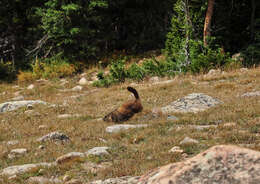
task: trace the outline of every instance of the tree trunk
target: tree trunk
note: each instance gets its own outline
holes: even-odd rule
[[[254,36],[255,30],[254,31],[255,21],[255,13],[256,7],[255,0],[251,0],[251,4],[252,8],[251,16],[250,31],[251,33],[250,36],[252,42],[254,40]]]
[[[184,3],[185,20],[186,28],[185,33],[186,31],[185,35],[186,33],[185,37],[186,37],[184,50],[185,52],[185,64],[183,65],[187,66],[190,65],[191,61],[190,60],[190,51],[189,47],[190,37],[190,27],[192,27],[191,20],[190,20],[188,0],[185,0]]]
[[[204,46],[207,46],[208,45],[207,41],[207,37],[211,36],[210,35],[211,20],[212,18],[214,6],[215,0],[208,0],[208,6],[205,18],[204,27],[203,38]]]

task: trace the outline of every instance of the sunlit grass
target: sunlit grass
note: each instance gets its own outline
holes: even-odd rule
[[[243,73],[238,69],[213,77],[201,75],[195,76],[178,76],[169,84],[150,85],[147,81],[136,87],[139,92],[145,110],[131,119],[125,124],[137,124],[142,123],[149,124],[148,127],[111,134],[105,132],[106,127],[114,124],[96,120],[116,108],[125,101],[134,98],[125,88],[133,82],[128,80],[125,84],[114,85],[108,88],[101,88],[96,91],[87,93],[95,88],[91,86],[84,86],[81,92],[63,91],[77,85],[79,77],[67,78],[68,83],[61,85],[61,81],[55,80],[41,83],[34,81],[35,88],[31,90],[26,89],[30,83],[20,83],[19,87],[13,88],[14,84],[0,84],[0,93],[6,92],[5,96],[0,94],[0,102],[9,101],[17,91],[27,99],[38,99],[60,106],[51,107],[43,105],[34,106],[34,113],[26,114],[27,109],[23,108],[15,111],[0,114],[0,169],[13,165],[43,162],[53,162],[60,156],[70,152],[84,152],[96,146],[107,146],[111,148],[109,156],[103,157],[86,158],[86,161],[92,161],[96,163],[111,162],[112,166],[94,174],[84,171],[80,162],[46,170],[39,175],[49,177],[54,176],[60,178],[67,174],[74,178],[79,178],[84,181],[129,175],[140,175],[156,167],[173,162],[181,161],[185,158],[180,154],[168,153],[173,146],[180,146],[184,151],[190,157],[214,145],[222,144],[249,145],[253,149],[260,151],[260,97],[241,97],[242,93],[260,90],[260,67]],[[143,118],[156,107],[162,107],[190,93],[203,93],[225,102],[204,112],[183,114],[179,113],[172,114],[180,119],[176,121],[167,120],[167,116],[162,116],[158,118]],[[63,132],[71,138],[71,142],[60,144],[50,142],[40,143],[35,140],[40,137],[54,131]],[[26,148],[29,152],[24,156],[14,159],[8,159],[8,153],[14,148]],[[179,145],[181,141],[188,136],[200,142],[196,145]],[[192,129],[187,125],[219,125],[215,128],[210,128],[203,130]],[[62,119],[57,117],[61,114],[78,114],[80,116]],[[18,176],[16,183],[26,183],[26,179],[31,175]],[[19,144],[6,146],[6,141],[19,140]],[[3,179],[6,184],[14,182]],[[40,145],[44,145],[44,149],[39,149]],[[83,94],[75,98],[70,97]],[[39,128],[42,124],[46,128]],[[32,176],[38,175],[36,171]],[[178,129],[179,125],[183,128]]]

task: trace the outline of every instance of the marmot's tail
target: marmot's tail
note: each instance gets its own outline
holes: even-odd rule
[[[137,90],[132,87],[128,86],[127,89],[129,91],[133,93],[136,99],[139,99],[139,96]]]

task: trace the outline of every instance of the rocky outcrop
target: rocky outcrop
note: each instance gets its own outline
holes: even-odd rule
[[[216,106],[218,104],[223,103],[219,100],[204,94],[200,93],[193,93],[186,96],[173,102],[169,105],[161,108],[162,113],[164,114],[177,112],[178,113],[184,113],[191,112],[195,113],[200,111],[204,111],[208,109],[209,108]]]
[[[141,177],[138,183],[141,184],[163,184],[167,183],[176,184],[193,184],[224,183],[241,184],[250,183],[255,184],[260,183],[260,152],[235,146],[227,145],[218,145],[220,146],[215,146],[201,153],[196,156],[185,161],[171,164],[162,167],[151,171]]]

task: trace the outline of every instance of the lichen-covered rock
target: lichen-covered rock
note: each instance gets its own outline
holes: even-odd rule
[[[192,93],[178,100],[173,102],[169,105],[161,108],[162,113],[164,114],[177,112],[178,113],[184,113],[191,112],[195,113],[200,111],[204,111],[211,107],[213,107],[217,105],[218,104],[222,103],[221,101],[217,99],[201,93]]]
[[[70,140],[70,138],[66,135],[62,133],[55,131],[57,132],[52,132],[36,140],[40,142],[49,141],[64,141],[66,142]]]
[[[229,145],[218,145],[220,146],[215,146],[203,152],[192,158],[186,160],[182,162],[174,163],[153,170],[142,176],[137,184],[163,184],[167,183],[176,184],[194,184],[223,183],[242,184],[249,183],[256,184],[260,183],[260,152],[235,146]]]

